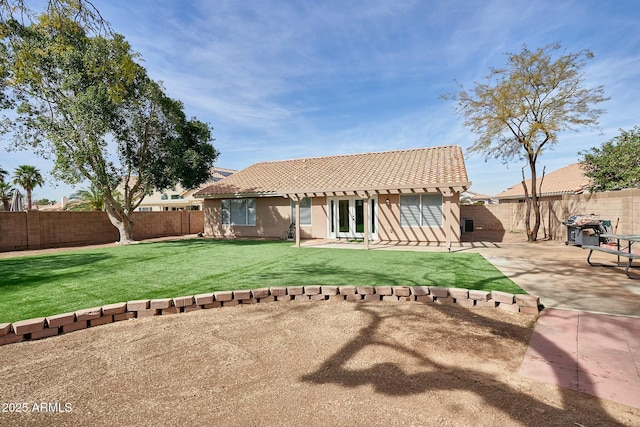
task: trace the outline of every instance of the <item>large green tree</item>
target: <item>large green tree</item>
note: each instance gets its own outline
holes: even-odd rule
[[[65,7],[53,7],[56,3],[49,2],[49,9],[32,22],[24,23],[13,18],[2,23],[2,69],[6,75],[4,93],[15,119],[5,121],[5,132],[13,134],[15,144],[20,147],[30,147],[39,152],[53,155],[55,164],[52,175],[68,183],[75,184],[86,180],[104,195],[105,208],[112,223],[120,231],[120,243],[132,242],[132,224],[130,216],[145,196],[156,189],[161,191],[179,184],[186,188],[195,188],[210,177],[210,167],[218,154],[211,144],[211,129],[207,124],[186,117],[181,103],[167,96],[161,85],[151,80],[123,36],[109,32],[96,32],[94,28],[101,26],[79,22],[74,12],[83,8],[87,2],[59,1]]]
[[[640,127],[637,126],[627,131],[621,129],[619,135],[597,147],[579,153],[586,175],[592,179],[591,191],[604,191],[615,190],[623,188],[640,187]]]
[[[29,165],[20,165],[15,171],[13,177],[13,183],[20,186],[25,190],[27,198],[27,209],[32,210],[32,192],[37,186],[41,186],[44,184],[44,180],[40,172],[36,167]]]
[[[5,177],[8,173],[8,171],[7,171],[1,167],[0,168],[0,182],[4,182],[4,179]]]
[[[557,42],[531,51],[525,45],[520,53],[507,53],[507,65],[503,68],[492,68],[482,84],[477,82],[472,90],[466,90],[462,84],[457,93],[443,97],[457,101],[457,111],[465,117],[465,124],[479,137],[468,151],[484,154],[486,158],[501,159],[506,162],[517,158],[525,160],[530,172],[531,188],[527,188],[523,178],[524,193],[528,202],[525,221],[529,241],[535,241],[541,224],[540,207],[537,184],[537,164],[542,153],[555,145],[561,132],[586,127],[596,127],[603,110],[594,107],[607,99],[602,86],[587,88],[584,83],[585,76],[582,70],[588,60],[593,59],[593,54],[586,50],[575,53],[566,53]],[[531,210],[536,220],[531,226]]]

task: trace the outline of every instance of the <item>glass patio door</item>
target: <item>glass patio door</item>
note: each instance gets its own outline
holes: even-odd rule
[[[360,239],[364,238],[365,223],[364,218],[364,200],[360,199],[350,198],[348,199],[338,199],[337,204],[337,232],[336,237],[341,238],[353,238]]]
[[[364,201],[361,199],[354,200],[355,206],[355,234],[361,234],[364,238]]]
[[[339,237],[349,237],[351,218],[350,206],[350,201],[347,199],[342,199],[338,201],[338,233]]]

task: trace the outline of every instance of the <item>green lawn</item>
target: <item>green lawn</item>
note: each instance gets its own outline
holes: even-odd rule
[[[526,293],[478,254],[468,253],[440,253],[397,251],[296,248],[289,242],[253,241],[219,241],[198,239],[133,245],[91,250],[80,250],[47,255],[0,259],[0,323],[56,314],[112,303],[132,300],[182,296],[224,290],[234,290],[278,286],[323,285],[424,285],[489,290],[499,290],[514,293]]]

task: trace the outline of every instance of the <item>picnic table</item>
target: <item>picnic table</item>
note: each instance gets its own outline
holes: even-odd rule
[[[640,276],[631,276],[630,271],[634,259],[640,259],[640,254],[632,253],[632,246],[634,242],[640,242],[640,235],[622,234],[612,234],[604,233],[599,236],[610,241],[615,240],[616,244],[615,248],[598,244],[598,246],[592,245],[583,245],[582,249],[589,249],[589,254],[587,258],[588,264],[592,266],[601,266],[610,267],[611,265],[591,262],[591,257],[594,251],[597,251],[612,254],[617,256],[617,266],[621,266],[620,258],[627,258],[625,270],[627,277],[634,279],[640,279]],[[627,243],[626,248],[620,243],[626,241]]]

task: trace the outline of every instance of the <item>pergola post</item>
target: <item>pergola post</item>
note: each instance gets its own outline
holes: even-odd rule
[[[369,250],[370,229],[369,218],[369,199],[367,194],[363,199],[364,221],[364,244],[365,250]]]
[[[300,247],[300,198],[296,196],[294,200],[295,206],[295,229],[296,247]]]
[[[452,193],[451,189],[447,189],[442,193],[445,198],[445,210],[446,214],[444,226],[445,226],[445,231],[446,247],[451,251],[452,236],[453,216],[453,212],[451,203]]]

